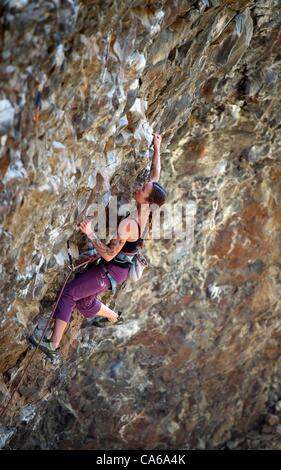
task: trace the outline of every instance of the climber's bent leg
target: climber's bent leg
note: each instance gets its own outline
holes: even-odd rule
[[[55,349],[58,348],[59,345],[67,324],[68,323],[58,318],[55,319],[54,329],[52,334],[51,341]]]
[[[110,286],[110,281],[100,266],[94,266],[83,273],[80,273],[70,282],[66,284],[62,295],[54,313],[54,319],[60,319],[67,323],[69,322],[73,310],[76,306],[80,311],[80,303],[83,308],[83,302],[87,301],[91,303],[90,310],[91,311],[90,315],[85,314],[85,316],[93,316],[100,308],[100,302],[95,298],[95,294],[97,294],[107,290]]]
[[[94,296],[90,296],[90,297],[78,300],[76,303],[76,306],[80,313],[87,318],[92,317],[96,315],[103,316],[114,322],[118,319],[118,314],[116,313],[104,304],[98,299]]]
[[[118,320],[118,314],[104,304],[101,303],[101,307],[99,311],[98,310],[98,315],[103,317],[108,318],[109,321],[114,322]]]

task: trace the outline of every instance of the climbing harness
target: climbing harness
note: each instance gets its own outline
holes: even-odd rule
[[[84,262],[78,264],[77,266],[72,266],[69,273],[67,275],[64,283],[50,316],[43,330],[43,332],[37,345],[34,351],[31,355],[26,365],[23,370],[23,372],[19,381],[12,391],[9,400],[5,406],[1,405],[2,410],[0,413],[0,419],[3,415],[11,402],[21,383],[28,369],[31,364],[34,357],[41,343],[50,324],[52,318],[55,312],[57,306],[62,295],[67,282],[72,273],[81,267],[90,262],[94,262],[96,260],[101,256],[95,255]]]
[[[115,279],[109,272],[104,264],[102,259],[100,258],[96,264],[101,266],[101,267],[107,276],[110,282],[110,290],[111,288],[113,295],[114,293],[115,295],[118,284],[118,283]]]
[[[137,255],[138,251],[132,253],[124,252],[120,251],[114,258],[114,260],[118,262],[119,264],[123,264],[129,262],[129,263],[133,264],[134,257]]]

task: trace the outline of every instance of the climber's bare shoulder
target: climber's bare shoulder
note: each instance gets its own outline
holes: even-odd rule
[[[138,238],[138,226],[136,220],[131,217],[127,217],[121,221],[118,226],[118,232],[119,236],[121,239],[125,239],[127,241],[136,241]]]

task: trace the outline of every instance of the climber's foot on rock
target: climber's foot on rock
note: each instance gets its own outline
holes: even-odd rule
[[[103,327],[120,324],[123,322],[123,318],[121,317],[122,313],[121,311],[118,311],[118,317],[114,320],[110,320],[107,318],[102,316],[98,316],[98,315],[94,317],[91,323],[92,326]]]
[[[60,358],[60,353],[59,355],[58,349],[55,348],[51,340],[50,340],[45,337],[42,340],[40,344],[39,343],[40,342],[40,338],[37,337],[35,333],[33,333],[33,335],[29,337],[29,341],[35,346],[37,347],[38,345],[39,344],[39,349],[43,352],[53,361]]]

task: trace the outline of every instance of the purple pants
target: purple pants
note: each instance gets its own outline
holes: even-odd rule
[[[86,317],[91,317],[97,314],[101,307],[101,302],[96,298],[96,294],[106,291],[110,288],[110,281],[100,265],[94,265],[93,267],[89,268],[84,272],[78,274],[71,282],[67,283],[54,314],[54,318],[58,318],[68,323],[75,307]],[[129,269],[128,267],[119,267],[113,263],[104,261],[105,266],[109,272],[120,285],[127,277]]]

